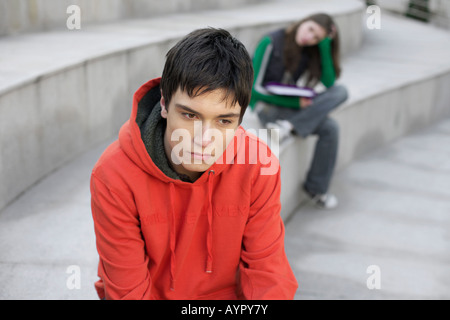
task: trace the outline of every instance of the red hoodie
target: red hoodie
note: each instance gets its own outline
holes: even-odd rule
[[[284,249],[284,227],[280,214],[280,175],[278,161],[263,142],[240,127],[222,157],[194,183],[169,178],[155,164],[146,149],[136,119],[143,98],[151,101],[145,105],[155,105],[159,100],[159,78],[145,84],[135,93],[131,117],[120,130],[119,139],[109,146],[93,169],[91,180],[92,208],[98,251],[100,259],[98,270],[100,280],[95,284],[99,297],[109,299],[268,299],[293,299],[297,287],[297,283],[286,257]],[[249,149],[256,144],[269,155],[270,162],[265,161],[265,166]],[[263,169],[275,165],[277,170],[272,174],[261,174]],[[244,154],[246,160],[229,164],[229,153],[236,160]]]

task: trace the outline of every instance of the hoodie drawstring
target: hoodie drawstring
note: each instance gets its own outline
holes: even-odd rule
[[[175,214],[174,210],[173,201],[172,201],[175,197],[175,188],[173,183],[170,183],[170,206],[171,210],[170,215],[169,236],[170,246],[170,251],[171,255],[170,260],[170,280],[171,280],[170,284],[170,288],[173,292],[175,289],[175,275],[176,259],[175,254],[176,232]]]
[[[175,253],[176,239],[176,226],[174,205],[172,200],[175,199],[175,187],[173,183],[170,183],[170,218],[169,231],[170,253],[171,254],[170,261],[170,290],[175,291],[175,279],[176,257]],[[212,241],[213,237],[212,232],[212,222],[213,216],[212,201],[213,185],[215,173],[214,169],[208,172],[208,210],[207,217],[208,221],[207,244],[207,252],[206,273],[212,273],[213,258],[212,249]]]
[[[212,248],[212,220],[213,216],[212,203],[213,179],[214,180],[215,173],[214,169],[209,171],[208,182],[208,198],[209,202],[208,215],[208,224],[207,245],[207,252],[208,256],[207,257],[206,272],[208,273],[212,273],[212,265],[213,261]]]

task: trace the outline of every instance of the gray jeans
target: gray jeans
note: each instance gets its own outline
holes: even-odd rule
[[[316,96],[310,106],[304,109],[298,110],[270,105],[265,104],[257,110],[258,116],[264,126],[269,122],[273,122],[279,119],[287,120],[293,124],[295,134],[304,138],[311,134],[317,135],[319,139],[316,144],[313,158],[304,186],[310,193],[317,194],[322,194],[327,193],[334,170],[336,162],[339,138],[339,128],[337,122],[328,116],[330,112],[344,102],[348,97],[347,89],[339,84],[329,88],[324,92]]]

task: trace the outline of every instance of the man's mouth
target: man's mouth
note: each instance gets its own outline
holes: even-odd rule
[[[213,156],[209,154],[196,153],[192,152],[191,151],[191,155],[194,159],[201,160],[205,161],[210,159]]]

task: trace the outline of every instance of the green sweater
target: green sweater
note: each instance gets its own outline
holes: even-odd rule
[[[268,35],[261,40],[256,49],[253,59],[253,65],[255,74],[252,92],[252,97],[250,103],[250,107],[253,109],[258,101],[263,101],[267,103],[283,107],[298,109],[300,108],[300,98],[298,97],[283,96],[271,94],[263,87],[263,81],[273,49],[272,40]],[[334,85],[336,77],[331,51],[331,39],[327,37],[318,44],[322,68],[322,73],[320,81],[328,88]]]

